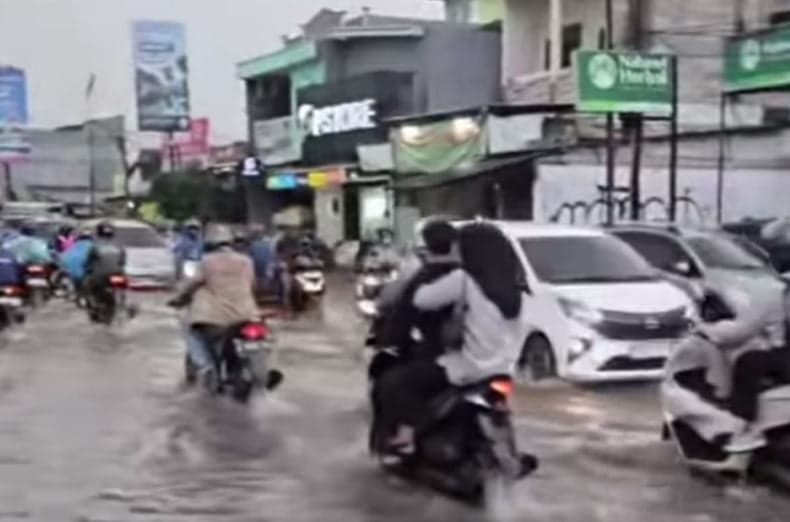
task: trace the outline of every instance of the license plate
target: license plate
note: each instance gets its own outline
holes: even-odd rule
[[[47,287],[49,286],[47,280],[42,278],[32,278],[27,280],[27,286],[32,287],[40,288],[43,287]]]
[[[265,348],[265,343],[261,341],[239,341],[238,346],[240,351],[246,353],[263,351]]]
[[[664,358],[668,357],[672,345],[671,341],[655,341],[651,342],[648,342],[633,344],[630,349],[630,354],[633,359],[641,359]]]
[[[22,303],[21,298],[13,297],[0,297],[0,306],[21,307]]]

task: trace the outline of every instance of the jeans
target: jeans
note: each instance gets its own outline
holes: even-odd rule
[[[215,363],[209,347],[201,334],[190,326],[184,327],[184,336],[188,355],[195,366],[200,370],[214,368]]]

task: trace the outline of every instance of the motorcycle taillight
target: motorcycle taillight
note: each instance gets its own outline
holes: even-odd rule
[[[28,265],[26,269],[27,273],[32,274],[43,274],[45,271],[45,267],[41,265]]]
[[[267,334],[267,330],[266,326],[262,323],[248,323],[242,327],[241,332],[242,337],[246,340],[260,340],[265,338]]]
[[[123,288],[127,287],[128,283],[126,276],[122,275],[112,275],[109,279],[110,286],[118,288]]]
[[[2,294],[6,296],[15,296],[22,295],[24,290],[20,287],[16,286],[7,286],[2,288]]]

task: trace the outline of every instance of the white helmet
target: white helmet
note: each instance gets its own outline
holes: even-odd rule
[[[206,231],[204,240],[206,244],[216,245],[227,244],[231,244],[233,241],[233,234],[229,227],[222,225],[214,224],[216,225],[209,225]]]

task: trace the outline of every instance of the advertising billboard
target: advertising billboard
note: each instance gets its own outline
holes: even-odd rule
[[[24,70],[13,67],[0,67],[0,161],[4,162],[27,158],[30,152],[30,144],[24,129],[28,122],[26,79]]]
[[[725,90],[730,93],[764,89],[781,88],[790,86],[790,28],[786,25],[754,33],[739,35],[728,39],[725,46],[724,77]]]
[[[153,21],[135,21],[133,25],[133,38],[138,126],[139,130],[168,132],[188,130],[190,110],[188,81],[188,68],[185,41],[185,30],[183,25],[175,22]]]

